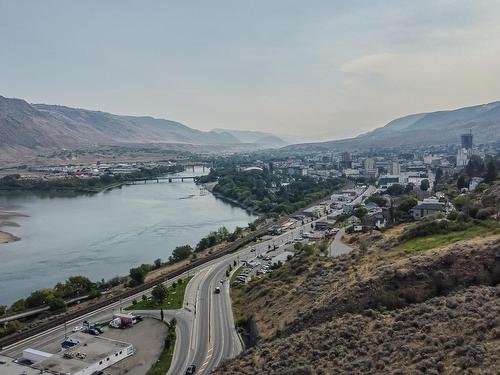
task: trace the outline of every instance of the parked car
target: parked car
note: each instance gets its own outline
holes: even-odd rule
[[[87,330],[87,333],[94,336],[99,336],[100,334],[100,332],[94,328],[91,328]]]
[[[72,331],[74,333],[78,332],[83,330],[83,326],[77,326],[73,328]]]
[[[214,291],[215,294],[219,294],[221,291],[220,287],[216,287]]]
[[[194,375],[196,370],[196,366],[193,364],[191,365],[187,368],[187,369],[185,373],[185,375]]]
[[[134,315],[136,321],[143,321],[143,319],[144,319],[142,315]]]
[[[109,324],[110,327],[115,328],[121,328],[121,320],[120,318],[116,318],[112,320],[111,320]]]

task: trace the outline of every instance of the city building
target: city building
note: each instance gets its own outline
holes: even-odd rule
[[[423,218],[427,216],[446,211],[446,203],[441,202],[435,198],[427,198],[422,201],[418,201],[417,205],[410,210],[410,212],[414,219],[418,220]]]
[[[371,158],[368,158],[364,160],[363,165],[364,169],[367,170],[371,169],[375,169],[375,160]]]
[[[401,173],[401,169],[400,165],[398,161],[393,161],[391,165],[391,172],[390,170],[391,175],[399,175]]]
[[[5,375],[54,375],[42,370],[36,369],[20,363],[16,361],[12,358],[6,356],[0,355],[0,374]]]
[[[351,154],[350,156],[349,152],[343,152],[340,156],[340,162],[342,167],[345,168],[351,168],[351,164],[352,160],[351,159]]]
[[[473,137],[471,129],[470,132],[465,134],[462,134],[461,137],[461,146],[463,149],[470,150],[473,148]]]
[[[37,351],[36,355],[41,360],[38,362],[34,362],[31,367],[39,370],[57,374],[74,375],[93,375],[134,354],[134,348],[132,344],[118,341],[98,336],[94,336],[82,333],[75,333],[71,337],[77,344],[65,350],[53,354]]]
[[[402,184],[401,177],[402,176],[396,175],[383,175],[385,176],[380,176],[378,180],[378,186],[383,190],[385,190],[393,185],[398,184]]]

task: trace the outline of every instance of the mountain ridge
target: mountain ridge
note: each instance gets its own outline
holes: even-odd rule
[[[500,100],[490,103],[464,107],[456,109],[412,114],[395,119],[383,126],[366,133],[361,134],[356,137],[332,141],[303,143],[287,146],[283,149],[289,150],[334,149],[343,150],[377,148],[384,148],[390,146],[427,146],[441,144],[457,144],[460,140],[460,135],[471,130],[474,135],[474,143],[486,143],[500,141]]]
[[[54,148],[70,148],[93,146],[140,144],[172,144],[210,146],[219,145],[236,145],[245,143],[227,131],[204,131],[192,128],[179,122],[147,116],[136,116],[118,115],[106,112],[57,105],[41,104],[31,104],[20,98],[7,98],[0,95],[0,148],[5,154],[14,151],[18,153],[31,153]],[[258,139],[254,144],[255,148],[261,148],[272,147],[269,142],[258,143]]]

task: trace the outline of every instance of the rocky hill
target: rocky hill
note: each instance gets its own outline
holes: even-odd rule
[[[474,143],[487,143],[500,141],[500,101],[487,104],[452,110],[417,114],[411,115],[394,120],[382,127],[354,138],[334,141],[315,143],[309,143],[287,146],[286,150],[344,150],[409,146],[421,146],[445,144],[456,144],[460,142],[460,135],[471,130],[474,136]]]
[[[69,148],[104,145],[153,144],[208,145],[236,145],[240,144],[246,147],[250,144],[255,148],[270,147],[274,142],[257,138],[250,142],[240,139],[229,132],[223,131],[200,131],[177,122],[149,117],[121,116],[103,112],[52,105],[38,104],[32,104],[20,99],[11,99],[0,96],[0,151],[5,152],[29,153],[42,150],[58,148]]]
[[[392,241],[403,230],[399,226],[384,233],[376,232],[348,237],[355,248],[351,254],[333,258],[321,256],[309,247],[302,248],[295,257],[279,269],[254,282],[232,292],[239,326],[244,327],[246,340],[257,344],[233,360],[225,363],[218,369],[217,374],[369,374],[454,374],[473,373],[498,374],[500,359],[500,237],[497,229],[486,236],[418,253],[410,256]]]

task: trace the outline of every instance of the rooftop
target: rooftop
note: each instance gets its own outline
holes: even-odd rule
[[[36,369],[14,362],[14,359],[12,358],[0,355],[0,374],[5,375],[22,375],[20,374],[27,375],[51,375],[46,372],[40,372],[40,370]]]
[[[70,337],[80,343],[64,352],[56,353],[51,357],[32,366],[36,368],[59,373],[74,373],[86,368],[90,365],[106,359],[111,356],[131,346],[131,344],[102,337],[94,336],[82,333],[75,333]],[[75,353],[75,358],[69,358],[64,356],[68,354]],[[76,353],[86,354],[77,358]]]

